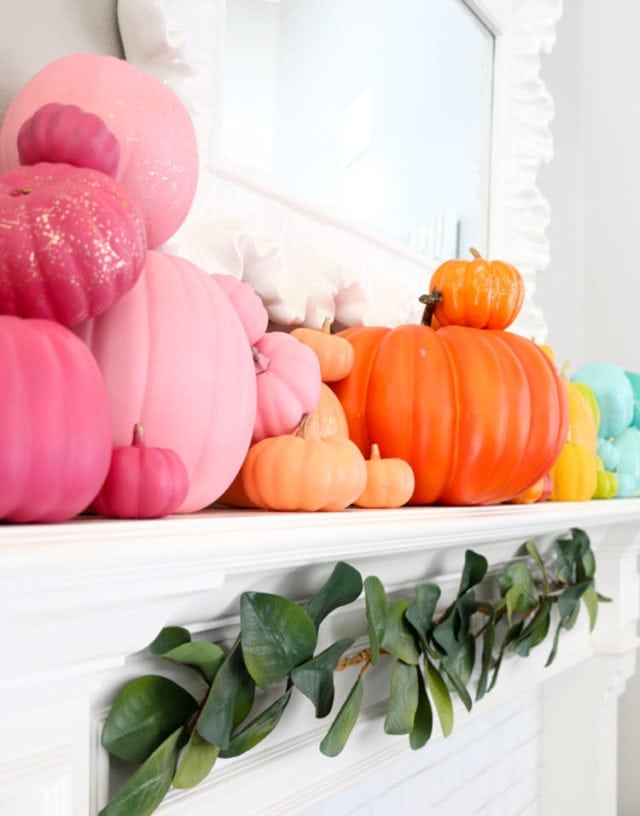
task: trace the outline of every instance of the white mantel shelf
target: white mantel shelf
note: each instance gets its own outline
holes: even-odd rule
[[[0,690],[12,704],[0,710],[0,814],[10,816],[94,816],[106,796],[110,768],[99,743],[100,724],[114,694],[126,679],[139,673],[142,651],[163,625],[186,625],[198,636],[227,639],[237,631],[238,596],[247,589],[278,592],[302,600],[322,585],[336,560],[349,561],[365,575],[377,574],[390,592],[408,591],[423,579],[439,582],[445,595],[456,587],[467,547],[485,554],[493,571],[521,552],[522,544],[532,537],[544,553],[555,536],[577,526],[589,532],[597,560],[597,588],[615,601],[603,607],[593,636],[581,625],[564,638],[556,665],[544,670],[544,658],[505,664],[501,684],[479,708],[486,711],[529,689],[546,688],[544,710],[549,711],[567,696],[560,682],[569,667],[593,666],[584,690],[586,707],[600,694],[604,711],[615,721],[616,700],[635,664],[638,593],[637,555],[640,544],[640,499],[470,508],[429,507],[371,511],[356,509],[335,513],[272,513],[220,509],[150,521],[119,521],[88,517],[57,525],[1,525],[0,539]],[[318,738],[326,726],[294,712],[280,739],[258,748],[257,758],[231,761],[197,792],[172,795],[160,813],[200,815],[215,809],[250,814],[296,814],[404,752],[404,743],[383,736],[378,705],[386,686],[373,686],[367,717],[354,735],[354,749],[335,761],[318,760]],[[574,781],[584,797],[583,815],[607,816],[615,814],[615,767],[592,768],[593,784],[586,793],[582,777]],[[357,610],[337,610],[327,621],[325,637],[364,636],[361,600]],[[575,794],[565,777],[554,779],[552,769],[544,776],[541,799]],[[599,742],[598,757],[614,751],[610,739]],[[232,781],[242,772],[242,802]],[[550,744],[563,736],[545,726]],[[593,746],[585,744],[585,758],[593,755]],[[266,784],[273,798],[264,801]]]

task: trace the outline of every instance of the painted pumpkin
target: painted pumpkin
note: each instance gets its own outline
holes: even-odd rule
[[[103,516],[123,519],[154,518],[170,515],[180,507],[188,493],[189,479],[185,465],[173,450],[147,446],[144,441],[143,427],[138,423],[134,426],[132,444],[113,448],[108,474],[98,494],[92,504],[92,509]]]
[[[319,403],[321,382],[318,358],[312,350],[286,332],[268,332],[253,345],[257,388],[257,406],[253,442],[295,431],[303,416],[314,410]]]
[[[225,293],[233,306],[245,330],[248,340],[252,345],[262,338],[267,329],[269,319],[267,311],[261,299],[250,284],[242,281],[229,274],[212,273],[211,276]]]
[[[347,439],[332,436],[322,439],[306,438],[303,421],[295,433],[266,438],[251,446],[242,468],[242,483],[248,497],[255,506],[263,509],[283,511],[332,511],[344,509],[353,503],[365,487],[367,475],[364,458],[354,443]]]
[[[597,463],[596,456],[583,445],[572,442],[566,442],[551,470],[553,481],[553,489],[550,497],[550,501],[589,501],[593,496],[597,487]]]
[[[133,286],[141,272],[146,254],[146,239],[141,213],[137,202],[120,183],[100,171],[61,164],[42,163],[8,172],[0,176],[0,312],[25,317],[47,318],[71,327],[105,311]]]
[[[313,349],[319,359],[321,375],[323,382],[334,382],[347,376],[351,370],[353,363],[353,348],[347,339],[331,333],[331,320],[327,318],[320,329],[301,327],[295,329],[290,333],[298,340]]]
[[[545,489],[545,478],[543,477],[529,487],[520,493],[512,499],[510,503],[515,504],[532,504],[540,501]]]
[[[640,430],[634,427],[628,427],[623,430],[621,434],[611,440],[612,444],[619,451],[619,458],[617,469],[619,476],[623,474],[628,477],[632,481],[625,485],[626,495],[638,495],[640,492]]]
[[[608,499],[616,496],[618,489],[618,477],[617,473],[605,469],[602,459],[596,455],[597,478],[596,487],[592,498],[597,499]]]
[[[595,416],[583,389],[579,388],[577,384],[564,379],[568,399],[570,434],[571,441],[583,445],[592,453],[596,453],[598,438],[598,429]]]
[[[562,447],[569,426],[566,391],[552,362],[531,340],[506,332],[450,326],[435,331],[425,325],[405,325],[395,329],[358,327],[342,332],[354,345],[355,359],[351,375],[332,386],[345,409],[351,438],[365,454],[375,439],[383,456],[402,458],[412,466],[417,484],[410,504],[484,504],[508,501],[539,480],[551,467]]]
[[[105,314],[78,327],[77,331],[95,354],[106,381],[111,410],[113,446],[129,445],[132,427],[139,421],[144,427],[148,445],[173,449],[183,461],[189,475],[189,491],[178,511],[185,512],[199,510],[216,500],[231,482],[241,465],[249,445],[255,418],[256,390],[253,360],[243,327],[228,299],[209,275],[186,260],[165,253],[150,251],[140,278],[134,287]]]
[[[41,320],[25,320],[12,316],[0,316],[0,417],[0,518],[14,522],[56,522],[70,519],[85,510],[98,491],[107,473],[111,452],[108,403],[104,382],[95,360],[84,344],[70,331],[57,323]]]
[[[606,438],[619,435],[633,420],[634,401],[631,383],[621,368],[613,364],[602,362],[595,362],[584,365],[573,373],[572,381],[588,384],[594,394],[599,406],[601,418],[599,432],[602,437]]]
[[[371,448],[369,458],[366,462],[367,476],[365,488],[354,502],[355,505],[364,508],[398,508],[407,503],[413,494],[415,483],[414,474],[409,464],[403,460],[392,457],[382,459],[378,445],[374,443]]]
[[[306,433],[307,437],[324,438],[328,436],[338,436],[349,439],[349,430],[346,415],[340,401],[328,385],[323,382],[320,388],[320,399],[315,409],[307,415]]]
[[[432,276],[429,287],[430,293],[426,298],[432,300],[432,306],[438,326],[456,325],[490,329],[504,329],[511,325],[520,312],[524,297],[524,282],[518,270],[510,264],[499,260],[485,260],[476,250],[471,248],[472,260],[456,259],[446,261],[437,268]]]
[[[17,138],[21,125],[43,105],[53,101],[63,104],[73,104],[102,118],[119,141],[121,154],[116,177],[134,194],[142,208],[149,246],[157,247],[173,235],[186,217],[194,198],[198,172],[198,155],[194,128],[187,110],[174,92],[164,83],[139,69],[131,63],[113,56],[80,53],[62,57],[51,62],[25,83],[15,96],[7,109],[0,131],[0,169],[6,171],[19,165]]]
[[[101,118],[74,105],[66,105],[52,102],[42,106],[28,119],[23,123],[18,133],[17,142],[19,160],[22,165],[33,165],[41,162],[54,163],[65,163],[80,167],[96,169],[112,176],[116,176],[120,155],[120,143]]]

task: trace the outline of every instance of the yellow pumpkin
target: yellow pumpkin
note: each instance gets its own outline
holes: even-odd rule
[[[588,501],[593,497],[597,486],[597,467],[596,456],[583,445],[572,441],[567,441],[551,470],[553,481],[553,487],[550,497],[550,501]]]

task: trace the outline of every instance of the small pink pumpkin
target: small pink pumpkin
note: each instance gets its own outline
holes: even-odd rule
[[[111,454],[111,438],[107,396],[103,378],[92,354],[74,334],[59,324],[43,320],[26,320],[11,316],[0,316],[0,478],[0,518],[14,522],[56,522],[70,519],[85,510],[98,491],[107,473]]]
[[[120,145],[121,154],[116,177],[132,192],[141,204],[150,247],[157,247],[173,235],[185,219],[194,198],[198,172],[198,155],[194,128],[187,110],[174,92],[165,84],[126,61],[112,56],[80,53],[62,57],[47,64],[20,89],[8,107],[0,132],[0,170],[10,170],[19,164],[17,137],[21,126],[44,104],[51,102],[75,105],[100,117],[116,137]]]
[[[253,345],[253,352],[257,384],[257,405],[256,420],[253,432],[253,443],[269,437],[292,433],[297,427],[304,414],[312,412],[318,405],[321,393],[321,376],[318,358],[313,350],[287,333],[274,331],[267,333]]]
[[[241,465],[250,443],[256,409],[256,379],[251,351],[242,325],[228,299],[210,276],[186,260],[158,251],[149,251],[140,279],[133,288],[104,314],[77,327],[76,331],[91,348],[105,377],[111,412],[113,445],[129,445],[132,427],[139,421],[144,427],[148,445],[173,449],[185,464],[189,477],[189,491],[178,511],[189,512],[198,510],[214,502],[230,484]]]
[[[212,273],[211,276],[225,293],[228,297],[240,319],[245,329],[250,344],[257,342],[266,332],[269,320],[267,311],[262,300],[251,285],[236,278],[232,274]]]
[[[131,444],[114,448],[108,473],[104,483],[92,504],[92,509],[103,516],[125,519],[157,518],[172,514],[181,506],[188,492],[189,480],[185,465],[173,450],[147,446],[144,441],[143,427],[138,422],[134,428]]]
[[[120,156],[120,146],[118,140],[99,116],[85,111],[74,105],[66,105],[52,102],[39,107],[34,114],[22,124],[17,137],[17,144],[20,163],[25,166],[42,162],[63,163],[99,170],[109,175],[115,176]]]
[[[40,164],[20,168],[0,175],[0,313],[26,317],[47,318],[71,327],[105,311],[132,287],[140,274],[146,255],[146,239],[141,213],[137,202],[120,183],[100,171],[61,164]]]

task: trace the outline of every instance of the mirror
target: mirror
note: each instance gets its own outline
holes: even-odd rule
[[[396,0],[226,0],[221,145],[222,156],[298,196],[432,259],[466,256],[469,245],[487,251],[488,235],[490,140],[492,105],[494,36],[462,0],[402,0],[401,9]]]

